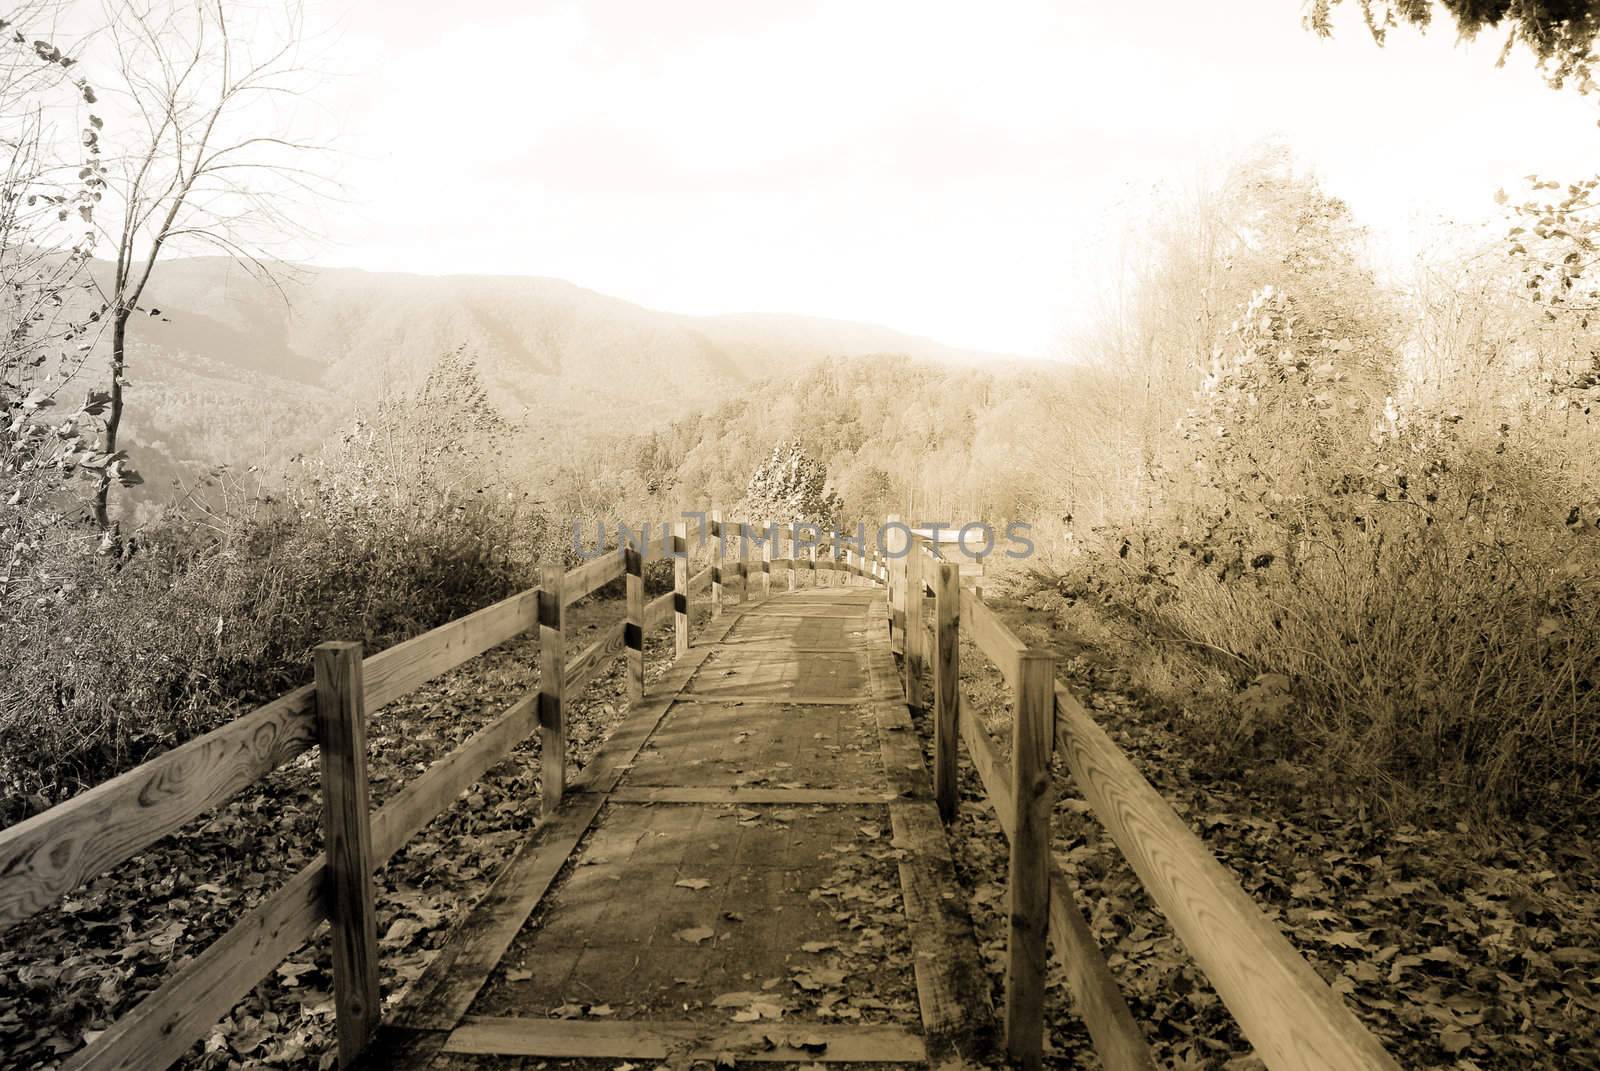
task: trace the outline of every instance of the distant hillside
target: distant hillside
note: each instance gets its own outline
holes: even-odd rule
[[[830,488],[842,496],[846,517],[881,517],[889,509],[909,509],[924,519],[1035,517],[1040,511],[1035,488],[1055,477],[1080,430],[1064,418],[1084,411],[1083,399],[1105,393],[1105,376],[1092,370],[1044,362],[1001,362],[991,367],[960,367],[896,355],[822,361],[736,397],[691,413],[665,427],[640,432],[616,451],[622,462],[614,476],[629,497],[626,506],[654,516],[670,516],[680,508],[715,501],[732,505],[742,496],[752,471],[779,440],[795,439],[828,468]]]
[[[160,314],[136,319],[130,371],[129,439],[154,490],[190,461],[276,464],[297,451],[312,448],[363,406],[415,386],[440,354],[461,346],[476,357],[493,402],[507,415],[547,434],[649,429],[733,396],[759,381],[788,374],[821,358],[893,353],[948,364],[988,364],[997,359],[871,325],[791,316],[754,315],[695,317],[659,312],[549,278],[420,275],[299,267],[285,274],[282,294],[260,284],[226,258],[188,258],[161,263],[143,302]]]

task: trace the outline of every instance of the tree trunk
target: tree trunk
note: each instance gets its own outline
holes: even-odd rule
[[[132,310],[131,306],[119,305],[114,310],[112,343],[110,400],[102,444],[102,452],[108,455],[115,452],[123,409],[123,372],[125,364],[126,329]],[[103,469],[98,480],[93,507],[96,524],[102,529],[108,529],[112,526],[108,508],[108,500],[111,477]]]

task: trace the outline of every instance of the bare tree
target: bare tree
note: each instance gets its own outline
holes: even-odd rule
[[[303,23],[297,2],[267,11],[222,0],[106,0],[105,11],[117,82],[129,123],[116,137],[120,151],[111,159],[110,194],[122,210],[118,227],[101,229],[115,250],[114,268],[102,298],[111,329],[109,406],[101,446],[108,460],[92,505],[99,526],[111,528],[108,500],[111,484],[137,482],[120,447],[131,326],[136,312],[160,313],[140,305],[161,254],[177,246],[209,248],[230,256],[256,278],[279,289],[283,265],[263,252],[271,242],[299,232],[287,207],[323,192],[323,178],[303,165],[303,156],[318,146],[285,133],[278,104],[303,89],[309,73],[297,60]]]

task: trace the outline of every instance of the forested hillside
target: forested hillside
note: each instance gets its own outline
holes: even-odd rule
[[[800,317],[688,317],[650,310],[558,280],[483,276],[438,277],[279,265],[272,284],[254,277],[225,257],[194,257],[163,262],[154,274],[131,338],[129,437],[148,486],[135,496],[148,505],[164,501],[173,478],[192,480],[214,465],[257,466],[276,475],[292,455],[312,451],[353,417],[417,388],[443,354],[458,350],[471,354],[490,400],[504,418],[528,429],[527,448],[538,453],[552,439],[608,434],[616,427],[649,427],[825,357],[897,352],[953,363],[974,363],[984,357],[869,325]],[[95,261],[89,271],[103,277],[109,266]]]

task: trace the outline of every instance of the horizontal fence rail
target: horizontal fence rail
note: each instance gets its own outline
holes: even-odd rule
[[[628,652],[629,695],[643,696],[642,636],[675,620],[679,655],[688,649],[687,621],[691,594],[712,579],[713,566],[688,574],[688,534],[680,525],[674,547],[682,556],[671,590],[645,603],[639,553],[619,548],[566,571],[554,570],[540,588],[530,589],[365,658],[357,644],[327,644],[317,650],[318,679],[40,814],[0,832],[0,931],[28,918],[314,748],[320,750],[328,851],[318,855],[64,1064],[68,1071],[163,1068],[175,1061],[325,922],[332,923],[340,1064],[352,1065],[373,1035],[379,1010],[371,875],[537,729],[564,728],[565,702],[541,703],[542,690],[525,695],[395,793],[381,808],[371,811],[365,769],[365,721],[379,709],[504,642],[540,628],[550,615],[548,592],[558,594],[557,627],[541,640],[542,651],[560,651],[559,700],[574,698]],[[559,611],[626,575],[630,580],[625,617],[569,659]]]
[[[907,704],[933,721],[935,801],[947,823],[956,815],[959,755],[963,744],[1009,844],[1005,1035],[1008,1056],[1026,1068],[1038,1067],[1042,1046],[1045,955],[1053,944],[1102,1064],[1113,1071],[1140,1071],[1154,1066],[1147,1043],[1091,932],[1066,874],[1050,853],[1051,761],[1055,754],[1269,1068],[1396,1068],[1388,1054],[1055,676],[1053,656],[1027,646],[965,581],[975,579],[902,526],[888,528],[887,553],[848,541],[780,542],[712,511],[693,534],[683,521],[672,528],[673,589],[645,602],[641,546],[618,547],[569,570],[551,570],[532,588],[369,657],[352,643],[318,648],[318,679],[0,834],[0,931],[46,908],[78,886],[122,863],[312,748],[320,750],[327,848],[63,1065],[70,1070],[163,1068],[177,1059],[326,921],[335,947],[334,991],[341,1066],[356,1062],[377,1024],[377,951],[372,909],[372,874],[536,730],[542,737],[540,776],[545,821],[565,790],[566,707],[622,657],[630,701],[643,696],[643,636],[671,622],[677,658],[689,652],[692,593],[705,590],[714,615],[734,589],[743,599],[843,574],[885,587],[892,647],[900,655]],[[366,801],[365,725],[381,708],[500,644],[532,631],[539,636],[541,683],[404,786],[375,812]],[[961,696],[962,634],[1000,673],[1012,697],[1010,761]],[[624,577],[624,616],[569,657],[565,610]],[[691,575],[689,556],[697,550],[710,560]]]
[[[1037,787],[1023,783],[1049,767],[1037,760],[1051,748],[1059,754],[1077,786],[1267,1066],[1272,1069],[1398,1069],[1394,1060],[1133,764],[1065,685],[1050,678],[1047,687],[1048,743],[1038,739],[1039,719],[1029,711],[1030,689],[1037,694],[1041,653],[1032,651],[973,590],[960,587],[960,570],[916,539],[908,556],[888,563],[889,616],[904,648],[907,703],[918,709],[925,651],[932,653],[935,795],[947,822],[956,812],[957,741],[964,744],[1011,849],[1006,1037],[1009,1057],[1027,1067],[1039,1065],[1035,1039],[1042,1033],[1041,1009],[1018,990],[1036,976],[1045,937],[1030,926],[1038,907],[1037,870],[1026,869],[1039,842]],[[1049,934],[1103,1066],[1118,1071],[1155,1067],[1149,1048],[1091,931],[1062,867],[1046,857]],[[999,671],[1013,697],[1011,763],[960,695],[959,641],[963,629],[977,651]],[[923,605],[930,594],[935,604],[930,621]]]

